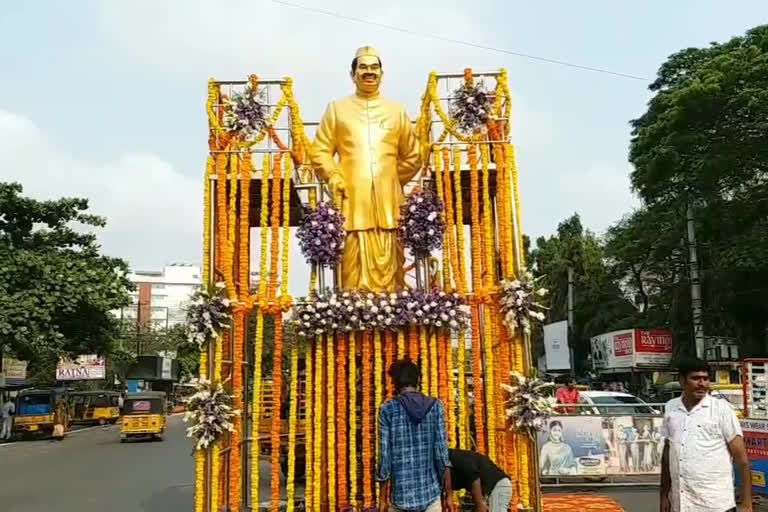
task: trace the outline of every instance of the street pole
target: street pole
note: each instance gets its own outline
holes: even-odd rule
[[[702,306],[701,289],[695,233],[695,225],[694,220],[693,207],[689,204],[687,208],[686,216],[687,224],[687,234],[689,250],[689,274],[691,290],[691,303],[696,356],[702,359],[704,358],[704,336]]]
[[[574,268],[570,265],[567,270],[568,272],[567,308],[568,319],[568,340],[569,354],[571,370],[575,373],[574,356],[574,350],[571,342],[574,329]]]

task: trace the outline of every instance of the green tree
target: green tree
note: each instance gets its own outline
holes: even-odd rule
[[[18,184],[0,183],[0,346],[7,346],[21,359],[29,360],[32,366],[43,366],[61,354],[106,353],[117,332],[117,323],[110,311],[129,304],[127,266],[124,261],[100,254],[95,235],[86,229],[106,225],[103,218],[87,214],[88,203],[86,199],[68,198],[49,201],[40,201],[22,196],[22,187]]]
[[[614,255],[628,246],[620,240],[635,229],[635,246],[642,248],[655,247],[647,261],[649,268],[666,274],[666,296],[660,292],[661,301],[657,307],[667,309],[670,323],[690,351],[692,345],[690,308],[681,306],[690,300],[683,289],[687,284],[685,233],[686,208],[693,208],[699,248],[703,292],[705,333],[734,336],[742,340],[745,354],[764,354],[768,316],[768,303],[764,299],[768,286],[768,24],[754,29],[725,43],[714,43],[705,48],[689,48],[672,55],[660,68],[657,79],[650,87],[655,94],[649,103],[647,112],[633,122],[630,161],[636,166],[631,177],[633,186],[648,206],[643,213],[616,227],[612,236]],[[675,294],[668,289],[676,284],[680,285]]]
[[[575,214],[559,224],[556,235],[537,238],[536,246],[531,252],[531,260],[536,276],[545,276],[545,285],[549,291],[549,311],[547,323],[567,320],[568,267],[574,267],[574,329],[571,336],[571,343],[577,364],[576,370],[587,370],[583,364],[590,352],[590,338],[596,334],[631,325],[637,311],[626,298],[606,265],[604,251],[598,238],[591,232],[583,228],[579,215]],[[541,333],[536,336],[541,354]]]

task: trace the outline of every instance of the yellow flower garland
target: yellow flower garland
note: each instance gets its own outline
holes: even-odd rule
[[[438,391],[438,355],[437,336],[434,329],[430,329],[429,336],[429,353],[430,363],[429,386],[429,394],[434,397],[439,397]]]
[[[520,248],[520,267],[522,268],[526,265],[524,250],[523,252],[522,233],[521,206],[520,201],[518,179],[518,172],[516,163],[514,146],[510,144],[509,150],[510,158],[510,166],[514,197],[515,217],[518,232],[517,235]]]
[[[429,395],[431,391],[429,388],[429,349],[427,331],[426,327],[420,327],[419,330],[420,356],[420,365],[422,381],[422,393]]]
[[[314,374],[316,382],[314,389],[314,434],[314,464],[313,473],[315,480],[313,487],[313,502],[316,510],[320,510],[322,506],[321,497],[322,462],[324,430],[323,427],[323,376],[324,350],[322,337],[319,336],[315,338],[315,370]]]
[[[458,370],[457,374],[458,390],[458,419],[459,441],[459,449],[469,449],[469,443],[468,441],[469,437],[468,404],[466,386],[466,345],[465,332],[462,328],[458,333],[457,362]]]
[[[314,436],[313,432],[314,428],[313,414],[314,410],[314,400],[312,391],[314,388],[314,376],[313,349],[311,341],[307,343],[305,351],[305,384],[304,388],[305,406],[305,489],[304,493],[305,497],[305,509],[310,511],[314,509],[313,499],[314,495]]]
[[[259,486],[260,474],[259,469],[260,447],[259,441],[261,417],[261,406],[260,402],[262,381],[262,358],[264,323],[264,318],[262,310],[257,310],[256,324],[256,330],[254,338],[253,386],[252,407],[251,451],[251,502],[258,507],[259,499]]]
[[[210,273],[211,269],[210,260],[211,222],[211,177],[214,173],[214,157],[208,156],[206,162],[206,167],[204,181],[204,204],[203,239],[203,256],[202,283],[206,285],[210,282]]]
[[[481,149],[483,200],[483,215],[482,219],[483,225],[483,240],[485,245],[484,250],[486,274],[486,280],[485,285],[488,290],[495,286],[496,281],[496,277],[494,257],[495,252],[494,243],[492,221],[492,205],[490,197],[489,168],[489,151],[488,146],[484,144]]]
[[[227,246],[228,244],[228,250],[231,260],[227,262],[224,268],[228,270],[230,274],[230,279],[234,286],[237,281],[234,268],[235,252],[235,247],[237,232],[237,211],[239,160],[239,155],[233,152],[230,156],[229,179],[230,183],[229,198],[229,208],[227,217],[228,235]]]
[[[335,364],[334,335],[330,333],[326,335],[326,353],[327,391],[328,395],[326,412],[327,422],[327,484],[328,504],[329,510],[336,510],[336,438],[335,395]]]
[[[259,295],[260,308],[264,309],[268,304],[267,294],[268,284],[267,274],[268,264],[268,238],[269,232],[267,228],[269,216],[268,204],[269,194],[270,160],[269,155],[265,154],[263,157],[261,179],[261,193],[260,216],[260,256],[259,279]]]
[[[195,455],[195,512],[204,512],[206,496],[205,469],[206,455],[206,450],[196,450]],[[200,370],[199,368],[200,379],[206,379],[208,362],[208,347],[204,347],[200,354]]]
[[[463,216],[463,198],[461,182],[461,148],[456,144],[453,148],[453,168],[455,203],[455,207],[457,238],[457,257],[459,270],[457,282],[458,293],[463,296],[467,292],[466,269],[466,264],[464,256],[465,244]]]
[[[381,332],[378,330],[374,330],[374,345],[373,349],[374,355],[374,393],[375,401],[374,405],[375,415],[375,422],[374,426],[375,436],[375,460],[379,461],[379,440],[378,436],[379,432],[378,428],[379,422],[379,409],[384,400],[383,377],[383,363],[382,356],[383,352],[382,347]]]
[[[449,253],[449,238],[447,212],[443,213],[446,229],[443,235],[443,239],[441,251],[442,257],[443,288],[447,293],[452,289],[451,282],[451,277]],[[442,169],[443,163],[441,151],[439,147],[435,146],[433,154],[434,162],[435,185],[437,190],[438,198],[445,204],[444,195]]]
[[[348,373],[349,417],[349,473],[349,502],[354,511],[357,507],[357,486],[358,480],[357,457],[357,398],[356,393],[357,389],[356,340],[354,333],[349,337],[349,369]]]
[[[298,394],[298,347],[295,341],[291,346],[290,363],[290,377],[291,379],[289,393],[289,426],[288,449],[287,462],[288,460],[288,470],[286,486],[287,500],[287,512],[293,512],[294,508],[295,491],[296,449],[298,403],[299,399]]]
[[[447,439],[449,448],[455,449],[457,447],[456,424],[456,409],[454,395],[454,365],[453,350],[451,342],[451,335],[446,331],[443,335],[445,339],[446,367],[447,373],[445,378],[446,382],[447,400],[445,404],[447,412],[447,421],[448,435]]]
[[[239,235],[236,240],[239,245],[238,259],[239,267],[239,292],[241,302],[245,302],[250,295],[250,191],[252,166],[252,153],[246,152],[243,159],[243,164],[241,168],[241,181],[239,230]]]
[[[283,188],[283,240],[281,266],[282,271],[281,280],[280,302],[283,311],[287,311],[290,307],[292,303],[292,299],[288,293],[289,269],[290,227],[290,191],[293,167],[292,158],[286,158]]]
[[[489,305],[483,305],[484,334],[484,348],[483,352],[485,356],[485,383],[487,411],[488,454],[491,459],[496,461],[496,444],[497,436],[496,427],[498,423],[496,416],[495,397],[497,392],[494,371],[494,352],[491,324],[492,320]]]
[[[405,357],[406,353],[406,341],[405,336],[404,329],[400,329],[397,333],[397,360],[401,360]]]

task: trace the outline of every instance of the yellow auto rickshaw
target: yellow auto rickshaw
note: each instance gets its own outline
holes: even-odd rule
[[[120,393],[112,391],[86,391],[71,393],[72,423],[96,423],[103,425],[107,423],[115,424],[119,420],[120,414]]]
[[[26,437],[31,437],[37,435],[54,436],[55,425],[60,424],[64,430],[58,435],[59,439],[63,438],[63,434],[68,430],[70,422],[68,396],[65,389],[55,388],[57,389],[26,389],[19,392],[16,399],[16,403],[13,428],[14,433]]]
[[[124,401],[122,425],[121,430],[121,442],[125,442],[128,438],[149,437],[162,441],[165,432],[167,407],[166,402],[166,393],[159,391],[148,391],[127,394]]]

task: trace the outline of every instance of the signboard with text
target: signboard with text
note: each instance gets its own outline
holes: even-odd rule
[[[636,366],[668,366],[671,362],[673,349],[672,344],[672,336],[671,332],[662,330],[643,330],[639,329],[635,331],[634,361]]]
[[[106,370],[105,359],[96,355],[82,355],[74,360],[66,358],[61,358],[56,368],[56,380],[61,381],[86,380],[101,380],[105,378]]]
[[[547,371],[567,370],[571,370],[570,356],[570,352],[568,344],[568,325],[567,320],[555,323],[543,325],[546,366]]]
[[[629,329],[602,334],[591,338],[591,354],[594,369],[617,369],[647,367],[664,367],[670,364],[673,351],[673,342],[671,332],[663,330]]]
[[[762,494],[768,493],[768,487],[766,484],[766,474],[768,474],[768,421],[756,419],[742,419],[741,424],[744,436],[744,441],[751,468],[751,472],[753,491]],[[737,482],[739,477],[738,472],[736,472]]]

